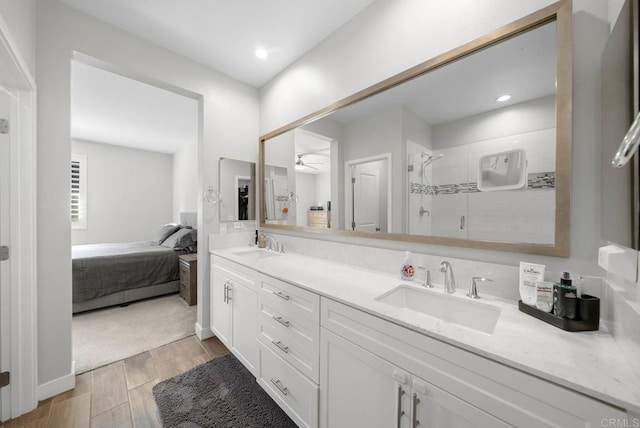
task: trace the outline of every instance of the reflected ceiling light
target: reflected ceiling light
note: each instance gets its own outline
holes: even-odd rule
[[[257,48],[255,52],[255,56],[260,59],[265,59],[268,57],[268,53],[267,50],[261,48]]]
[[[510,94],[505,94],[503,95],[502,95],[497,98],[496,99],[497,102],[504,102],[512,98]]]

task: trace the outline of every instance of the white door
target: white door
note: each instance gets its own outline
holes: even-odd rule
[[[320,426],[324,428],[345,427],[388,428],[393,427],[409,427],[409,375],[388,362],[322,328],[321,333],[321,381]]]
[[[257,375],[258,351],[258,344],[256,339],[258,320],[258,300],[256,292],[237,282],[233,281],[231,285],[230,300],[231,298],[232,311],[231,315],[232,319],[232,344],[236,354],[246,367],[255,375]]]
[[[10,213],[10,143],[8,134],[0,134],[0,246],[9,246],[10,240],[10,223],[9,219]],[[10,371],[10,317],[10,270],[8,261],[0,261],[0,372]],[[0,422],[10,418],[10,386],[6,386],[0,390]],[[9,119],[9,95],[0,88],[0,118]]]
[[[231,320],[230,316],[231,306],[230,300],[228,300],[229,279],[216,270],[213,263],[211,265],[211,313],[211,329],[222,342],[229,348],[231,347]]]
[[[411,404],[411,427],[436,427],[459,428],[505,428],[511,426],[437,387],[427,382],[414,377],[412,381],[412,389],[410,398]]]
[[[380,173],[377,168],[364,164],[359,164],[354,166],[353,171],[353,199],[354,221],[356,231],[363,231],[372,232],[380,230]]]

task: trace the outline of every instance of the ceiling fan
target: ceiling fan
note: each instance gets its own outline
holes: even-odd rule
[[[302,154],[297,154],[297,159],[295,163],[296,166],[304,167],[316,170],[318,170],[318,168],[310,165],[320,165],[323,163],[317,162],[313,162],[305,163],[302,159],[302,157],[310,153],[304,153]]]

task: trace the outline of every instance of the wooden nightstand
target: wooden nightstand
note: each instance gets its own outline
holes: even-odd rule
[[[309,210],[308,213],[308,226],[318,228],[329,228],[330,224],[330,211]]]
[[[197,253],[190,254],[179,255],[180,281],[180,296],[191,306],[197,304]]]

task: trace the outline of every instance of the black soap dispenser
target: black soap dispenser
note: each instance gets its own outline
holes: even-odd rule
[[[560,317],[568,319],[576,319],[577,315],[577,288],[573,285],[569,272],[563,272],[560,282],[554,285],[554,314]]]

